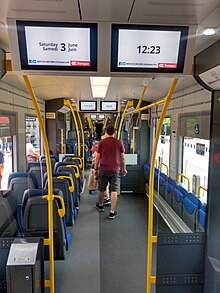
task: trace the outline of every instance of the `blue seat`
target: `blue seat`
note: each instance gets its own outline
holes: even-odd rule
[[[9,200],[10,191],[5,193],[2,192],[4,191],[0,191],[0,237],[13,237],[18,235],[19,230],[17,226],[15,213],[16,211],[15,206],[13,206],[13,201],[11,204]]]
[[[59,161],[57,156],[54,155],[50,155],[51,164],[52,172],[54,170],[55,164]],[[46,156],[44,155],[40,157],[40,161],[41,163],[45,163],[46,165]]]
[[[44,162],[29,162],[27,168],[27,172],[32,173],[34,174],[37,180],[37,183],[39,188],[43,188],[44,185],[43,181],[43,177],[46,172],[47,172],[46,163]]]
[[[37,189],[38,187],[37,180],[33,173],[19,172],[16,172],[9,174],[8,183],[8,188],[11,192],[11,195],[13,199],[16,210],[18,223],[21,230],[22,224],[21,210],[23,194],[26,189]]]
[[[196,221],[196,232],[205,232],[206,226],[206,207],[204,204],[202,207],[197,210]]]
[[[196,217],[197,211],[202,205],[201,201],[194,195],[188,193],[183,200],[183,219],[184,221],[190,229],[194,232],[196,231]]]
[[[182,218],[183,214],[183,199],[185,195],[180,191],[176,188],[174,188],[172,192],[172,207],[179,216],[180,217]]]
[[[41,237],[48,238],[48,205],[47,200],[41,196],[48,194],[48,191],[44,189],[44,190],[37,189],[33,190],[30,189],[25,191],[23,198],[23,203],[22,205],[24,221],[23,220],[24,237]],[[70,235],[67,235],[66,230],[65,223],[58,213],[60,207],[59,200],[53,200],[53,208],[54,230],[54,256],[55,260],[61,260],[65,259],[65,250],[69,247]],[[48,246],[45,246],[45,260],[49,260],[49,251]],[[53,193],[59,195],[62,193],[58,190],[54,189]]]
[[[78,208],[80,199],[81,188],[80,184],[81,186],[80,176],[78,172],[76,172],[76,170],[72,164],[68,163],[67,163],[60,162],[55,165],[55,172],[70,172],[74,181],[75,190],[74,191],[74,199],[73,197],[74,202],[74,206]]]
[[[165,178],[161,176],[159,180],[159,189],[158,191],[161,196],[165,199],[165,194],[166,188],[167,180],[163,179]]]
[[[150,164],[149,163],[145,163],[144,166],[144,176],[147,183],[149,183],[150,169]]]
[[[74,220],[74,216],[73,218],[74,212],[72,194],[72,193],[70,190],[70,185],[68,179],[62,179],[58,177],[62,177],[61,175],[55,176],[53,174],[52,180],[53,184],[53,188],[56,188],[61,190],[62,191],[65,205],[66,213],[65,212],[66,225],[69,226],[73,226]],[[44,187],[46,189],[48,189],[48,180],[46,180]]]
[[[165,199],[170,206],[172,206],[172,193],[175,187],[172,183],[174,182],[170,182],[168,177],[168,180],[165,185],[164,190],[165,190],[164,195]]]
[[[69,168],[67,171],[61,172],[63,171],[58,172],[54,172],[52,173],[52,177],[64,176],[65,178],[65,180],[67,180],[70,187],[72,199],[72,205],[74,218],[75,220],[78,212],[78,206],[79,205],[75,206],[76,201],[78,203],[77,195],[77,191],[75,185],[78,183],[74,182],[73,174],[70,172]],[[44,186],[47,180],[47,173],[45,173],[44,178]],[[74,184],[73,188],[72,186],[72,181]]]

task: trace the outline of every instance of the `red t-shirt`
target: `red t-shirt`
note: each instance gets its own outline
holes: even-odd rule
[[[99,142],[97,150],[97,153],[100,153],[100,170],[103,171],[119,171],[120,167],[121,153],[124,153],[125,151],[123,143],[119,140],[113,137],[107,137]]]

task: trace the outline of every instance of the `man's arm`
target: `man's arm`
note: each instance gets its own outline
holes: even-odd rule
[[[121,153],[122,168],[122,174],[124,177],[127,173],[126,166],[126,162],[124,153]]]
[[[98,170],[100,159],[100,153],[96,153],[95,160],[94,161],[94,165],[95,175],[98,174]]]

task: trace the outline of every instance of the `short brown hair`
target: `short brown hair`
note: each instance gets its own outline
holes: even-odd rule
[[[106,131],[108,135],[113,135],[115,133],[115,129],[113,125],[111,125],[107,126],[107,127],[105,131]]]

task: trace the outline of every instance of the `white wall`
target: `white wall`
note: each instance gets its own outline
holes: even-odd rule
[[[4,111],[16,114],[17,133],[16,138],[16,150],[17,156],[14,156],[14,171],[26,171],[26,160],[25,151],[26,147],[25,128],[25,116],[27,114],[36,116],[33,104],[28,92],[24,92],[23,90],[16,88],[4,82],[4,78],[0,82],[0,111]],[[43,99],[38,99],[38,104],[42,115],[44,118],[45,108],[45,103]]]

